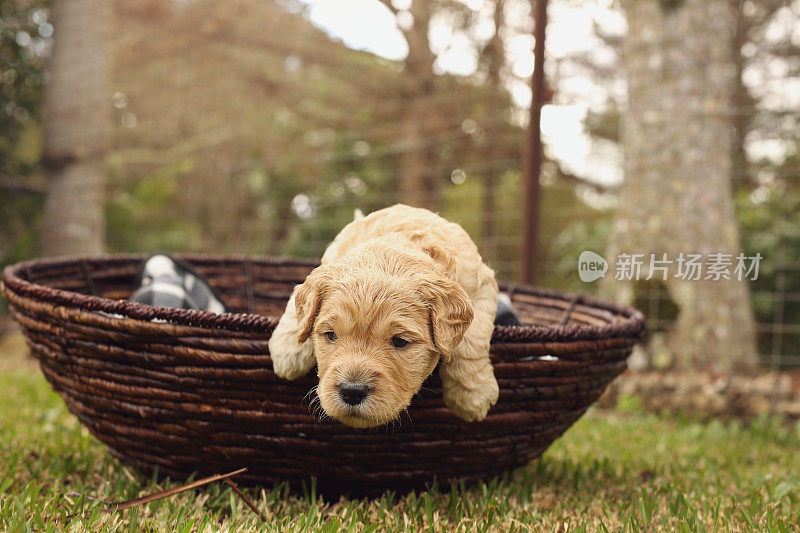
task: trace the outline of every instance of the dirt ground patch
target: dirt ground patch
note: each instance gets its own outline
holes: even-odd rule
[[[760,415],[780,416],[795,420],[800,419],[800,372],[794,371],[777,373],[771,372],[753,376],[723,375],[699,372],[627,371],[610,385],[597,404],[602,407],[617,407],[625,403],[633,403],[644,411],[655,412],[684,413],[702,417],[726,417],[730,416],[748,418]]]

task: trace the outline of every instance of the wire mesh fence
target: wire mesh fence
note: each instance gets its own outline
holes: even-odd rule
[[[405,59],[389,60],[351,48],[310,21],[307,4],[299,2],[141,0],[114,4],[110,103],[113,107],[113,145],[107,157],[107,242],[111,251],[176,250],[317,257],[357,208],[367,212],[398,202],[419,203],[464,226],[503,281],[516,281],[519,276],[523,218],[522,160],[526,149],[525,124],[528,71],[514,67],[512,45],[531,33],[530,2],[497,1],[475,7],[429,2],[428,29],[451,27],[451,36],[481,34],[469,41],[475,64],[468,75],[449,73],[427,34],[420,49],[414,29],[403,24],[404,2],[387,3],[410,47]],[[739,16],[732,65],[738,76],[728,105],[712,109],[696,108],[696,121],[722,116],[730,121],[732,179],[742,251],[764,256],[760,277],[749,284],[762,364],[772,369],[800,367],[800,164],[798,134],[800,87],[798,2],[731,2]],[[547,72],[552,96],[545,110],[545,164],[542,175],[539,283],[561,289],[595,293],[599,285],[579,281],[577,259],[584,249],[603,253],[608,248],[619,200],[623,162],[619,123],[627,108],[620,43],[623,35],[604,28],[603,21],[625,18],[621,10],[606,3],[550,1],[556,19],[547,38],[553,39],[576,9],[598,27],[583,49],[549,52]],[[662,283],[637,284],[636,305],[646,313],[651,336],[667,332],[678,311]],[[44,58],[52,44],[49,3],[31,4],[27,19],[39,32],[28,42],[19,35],[33,30],[13,28],[13,39]],[[663,39],[638,45],[653,53],[675,44]],[[487,22],[500,31],[472,31]],[[567,121],[575,134],[563,135]]]

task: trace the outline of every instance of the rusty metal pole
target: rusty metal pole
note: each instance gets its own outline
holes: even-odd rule
[[[541,201],[540,178],[543,155],[541,135],[541,111],[547,97],[544,70],[545,42],[547,19],[547,0],[536,0],[534,11],[534,68],[531,81],[532,97],[530,108],[530,119],[527,134],[523,175],[525,186],[521,268],[521,282],[529,284],[536,284],[540,259],[538,245],[538,236],[540,224],[540,207]]]

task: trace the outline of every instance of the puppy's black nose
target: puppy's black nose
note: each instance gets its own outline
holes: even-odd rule
[[[369,392],[369,386],[364,383],[345,382],[339,385],[339,394],[342,400],[349,405],[354,406],[362,402]]]

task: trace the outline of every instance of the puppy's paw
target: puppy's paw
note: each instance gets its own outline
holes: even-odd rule
[[[311,346],[301,345],[295,344],[295,348],[288,353],[284,351],[281,356],[272,355],[273,369],[276,374],[280,377],[289,380],[295,380],[309,373],[313,367],[314,360]],[[280,352],[270,347],[270,354],[276,354]]]
[[[495,378],[492,374],[486,381],[477,388],[471,389],[466,388],[454,383],[444,386],[444,402],[449,409],[459,417],[467,421],[480,421],[484,419],[490,409],[497,401],[499,394],[499,388]]]
[[[313,367],[315,362],[312,343],[309,341],[300,345],[297,341],[297,334],[289,328],[282,328],[280,322],[269,341],[269,349],[274,371],[279,377],[290,380],[299,378],[307,374]]]

